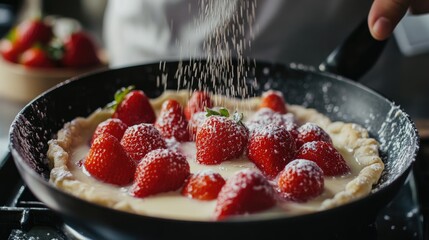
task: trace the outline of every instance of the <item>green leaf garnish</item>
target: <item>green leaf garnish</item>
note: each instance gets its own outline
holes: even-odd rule
[[[115,111],[117,107],[123,100],[127,94],[131,92],[131,91],[135,89],[135,86],[131,85],[132,86],[124,87],[116,91],[114,95],[114,101],[111,102],[107,104],[105,108],[112,109]]]
[[[206,116],[208,117],[211,116],[215,116],[230,117],[230,114],[228,110],[224,108],[221,108],[217,111],[216,111],[212,109],[206,108],[206,112],[207,112]],[[232,120],[237,123],[244,126],[243,122],[242,121],[244,117],[244,114],[242,113],[234,112],[234,113],[231,117]]]
[[[229,117],[230,115],[227,109],[223,108],[219,109],[219,111],[216,111],[212,109],[206,108],[207,115],[206,113],[206,115],[207,117],[212,116],[216,116]]]

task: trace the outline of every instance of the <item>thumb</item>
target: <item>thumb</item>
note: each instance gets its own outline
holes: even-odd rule
[[[411,3],[411,0],[374,0],[370,11],[368,17],[368,24],[372,35],[375,39],[379,40],[383,40],[389,37],[393,31],[396,26],[405,14],[407,10]]]

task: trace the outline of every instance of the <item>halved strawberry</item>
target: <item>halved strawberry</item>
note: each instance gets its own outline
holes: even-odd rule
[[[131,194],[136,197],[142,198],[159,193],[178,190],[184,183],[187,178],[190,174],[190,168],[185,156],[180,153],[167,149],[159,149],[149,152],[138,165],[135,175],[135,181],[130,190]]]
[[[235,119],[228,118],[229,114],[226,109],[221,109],[219,113],[209,109],[209,116],[199,129],[196,136],[196,149],[197,147],[196,160],[200,163],[209,165],[218,164],[222,162],[236,158],[242,155],[248,140],[248,132],[245,126],[241,122],[242,116],[234,115]]]
[[[115,137],[120,141],[122,137],[128,126],[119,119],[113,118],[109,118],[98,125],[93,135],[91,143],[95,139],[100,135],[105,133],[109,133],[111,135]]]
[[[278,187],[283,196],[290,200],[300,202],[304,202],[316,197],[323,193],[324,189],[324,181],[323,177],[324,175],[322,170],[315,162],[303,159],[296,159],[287,164],[284,170],[280,174],[278,178]]]
[[[207,119],[206,112],[196,112],[198,113],[194,113],[188,123],[189,132],[191,140],[195,142],[197,131],[205,121]]]
[[[49,57],[47,53],[40,48],[38,47],[33,47],[24,51],[21,56],[19,60],[19,63],[27,67],[42,68],[51,68],[55,67],[55,62]]]
[[[329,135],[322,128],[317,125],[313,123],[305,123],[305,124],[301,126],[297,129],[298,133],[298,135],[296,139],[298,148],[302,146],[303,144],[307,142],[318,141],[326,141],[324,142],[332,143],[332,141]]]
[[[182,142],[188,141],[190,140],[188,128],[188,122],[185,117],[180,103],[173,99],[169,99],[164,102],[161,109],[159,116],[155,122],[155,126],[160,132],[164,138],[172,138],[174,137],[177,141]]]
[[[187,105],[184,110],[185,115],[188,121],[189,120],[190,120],[193,114],[199,112],[203,112],[207,108],[212,108],[214,103],[213,102],[209,94],[209,93],[202,91],[195,91],[192,95],[187,104]]]
[[[92,39],[87,33],[81,31],[73,33],[65,40],[64,45],[64,52],[61,61],[64,66],[78,68],[94,66],[101,64],[97,54],[97,50],[95,42]]]
[[[307,142],[299,149],[295,158],[301,159],[305,159],[310,160],[316,162],[319,167],[323,170],[325,176],[337,176],[344,175],[350,173],[350,169],[346,162],[340,153],[336,150],[332,144],[327,142],[321,141],[314,141],[312,142]]]
[[[276,177],[280,171],[284,169],[285,165],[291,161],[296,153],[295,141],[290,133],[283,127],[272,125],[266,125],[255,129],[250,136],[247,148],[247,155],[250,161],[252,161],[267,177],[271,179]]]
[[[269,108],[278,113],[283,114],[287,113],[287,109],[283,94],[279,91],[270,90],[262,94],[261,102],[259,106],[259,108]]]
[[[140,162],[143,157],[148,153],[153,150],[161,148],[166,148],[166,143],[157,129],[151,124],[140,123],[142,124],[135,125],[128,127],[123,136],[120,142],[124,149],[130,157],[132,159],[136,162]]]
[[[211,171],[201,171],[195,174],[192,174],[185,184],[182,190],[181,194],[188,197],[195,199],[202,200],[211,200],[216,199],[221,189],[225,183],[224,178],[218,173]]]
[[[143,91],[137,90],[131,90],[134,88],[132,86],[130,87],[121,89],[115,93],[115,100],[112,104],[115,111],[112,118],[118,118],[122,120],[126,124],[129,126],[142,123],[154,123],[156,119],[155,113],[147,97]]]
[[[222,220],[228,217],[262,211],[270,208],[274,206],[276,202],[274,196],[274,192],[269,182],[265,179],[263,175],[255,171],[246,169],[238,172],[228,179],[218,195],[215,210],[215,218],[218,220]]]
[[[130,159],[120,144],[117,138],[107,133],[100,135],[95,139],[85,160],[84,165],[87,172],[97,179],[104,182],[121,186],[126,185],[132,182],[135,173],[136,165],[134,161]]]

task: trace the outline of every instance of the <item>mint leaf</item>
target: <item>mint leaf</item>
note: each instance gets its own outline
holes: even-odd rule
[[[212,109],[206,108],[207,115],[206,113],[206,115],[207,117],[212,116],[217,116],[228,117],[230,116],[228,110],[224,108],[219,109],[219,111],[216,111]]]
[[[116,110],[117,106],[121,103],[127,94],[131,92],[131,91],[135,89],[135,86],[131,85],[132,86],[124,87],[116,91],[114,95],[114,101],[111,102],[107,104],[105,108]]]

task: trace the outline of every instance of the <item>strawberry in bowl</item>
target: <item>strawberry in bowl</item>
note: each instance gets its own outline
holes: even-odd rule
[[[0,40],[0,70],[1,74],[0,83],[0,95],[12,100],[22,102],[26,102],[32,99],[45,90],[67,79],[83,73],[104,67],[103,62],[100,57],[100,49],[89,33],[77,28],[70,32],[67,37],[59,36],[55,30],[60,25],[60,21],[53,21],[48,17],[42,18],[26,19],[16,25],[10,31],[4,38]],[[13,89],[18,90],[11,92],[6,89]]]

